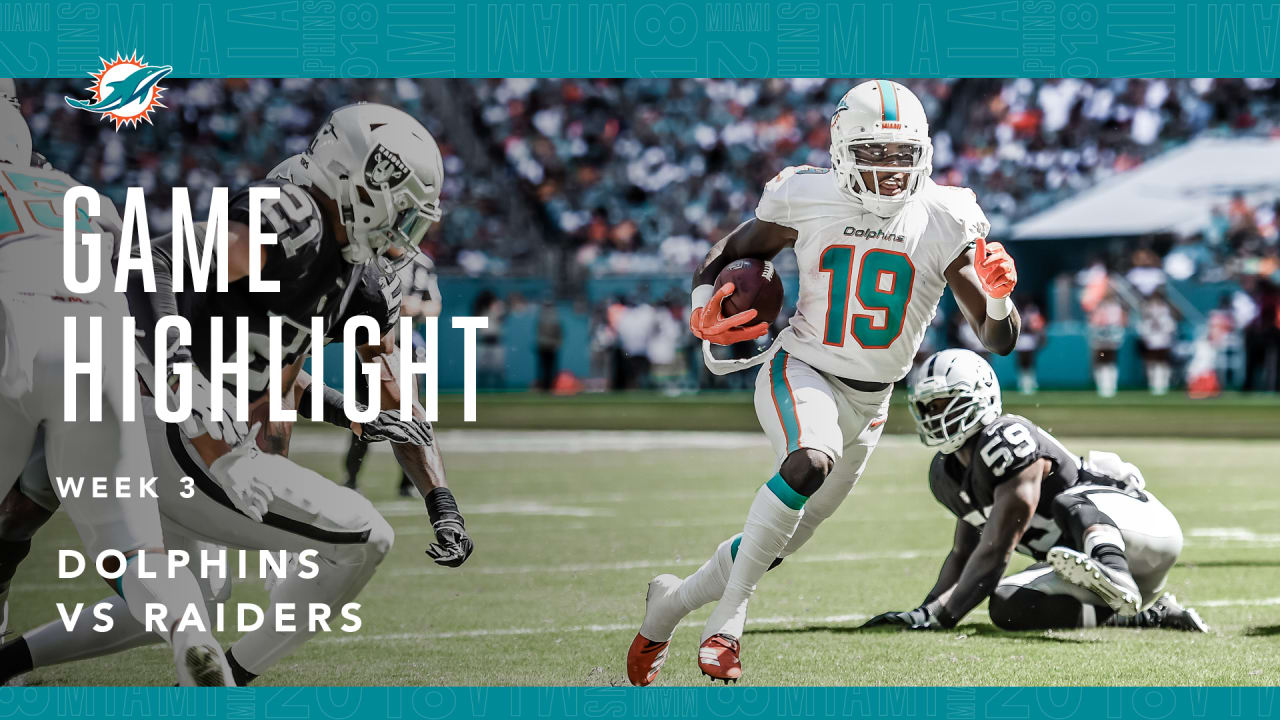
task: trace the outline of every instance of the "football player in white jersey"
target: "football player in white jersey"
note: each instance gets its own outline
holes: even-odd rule
[[[126,402],[140,407],[137,387],[125,381],[119,321],[129,313],[121,297],[113,292],[112,242],[120,238],[120,217],[108,200],[92,216],[79,207],[74,223],[81,238],[93,232],[101,239],[96,257],[89,241],[76,246],[78,268],[95,267],[100,281],[96,291],[73,291],[64,278],[63,195],[79,182],[42,162],[34,166],[30,130],[17,107],[12,80],[0,84],[0,278],[0,497],[6,495],[23,470],[41,429],[49,474],[55,477],[109,477],[148,478],[153,475],[145,430],[141,421],[125,422],[122,415]],[[102,562],[109,573],[122,573],[107,582],[127,606],[127,613],[144,623],[149,604],[165,608],[161,636],[172,646],[179,682],[184,685],[227,685],[233,679],[225,657],[210,631],[180,627],[188,608],[204,611],[201,592],[192,573],[184,567],[173,573],[142,573],[138,553],[165,553],[157,500],[138,491],[135,496],[92,497],[87,493],[65,497],[65,506],[89,554],[96,559],[111,551],[120,555]],[[79,376],[73,401],[64,382],[64,365],[69,361],[87,362],[95,347],[104,361],[99,385]],[[64,317],[78,317],[76,336],[64,337]],[[75,420],[67,417],[66,406],[76,408]],[[91,417],[94,405],[99,407],[100,419]],[[90,331],[96,318],[100,332]],[[123,555],[125,568],[117,567]]]
[[[764,572],[801,547],[852,490],[882,432],[892,385],[907,374],[945,287],[950,286],[969,323],[988,349],[1002,355],[1013,350],[1021,322],[1008,297],[1017,282],[1013,261],[999,244],[984,241],[990,226],[970,189],[938,186],[930,179],[932,147],[921,102],[902,84],[878,79],[857,85],[842,98],[831,120],[831,168],[787,167],[768,183],[752,218],[712,247],[693,281],[691,330],[707,344],[729,344],[765,334],[752,309],[724,318],[720,304],[734,289],[730,282],[714,293],[713,284],[723,267],[740,258],[770,259],[787,246],[795,248],[801,287],[795,314],[769,351],[743,365],[762,364],[756,380],[756,414],[778,457],[772,474],[756,493],[742,533],[723,542],[704,566],[685,579],[663,574],[649,582],[644,621],[627,655],[628,677],[634,685],[649,685],[665,661],[670,640],[678,621],[701,605],[719,601],[702,631],[698,667],[714,680],[735,681],[741,676],[740,647],[748,602]],[[723,363],[708,356],[708,366],[720,373]]]

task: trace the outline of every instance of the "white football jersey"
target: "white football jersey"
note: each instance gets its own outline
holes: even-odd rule
[[[844,378],[873,382],[895,382],[907,375],[946,285],[945,270],[977,238],[986,236],[990,226],[970,189],[939,186],[930,179],[901,212],[886,220],[866,210],[860,202],[839,191],[831,169],[803,166],[787,168],[768,183],[756,209],[756,218],[792,228],[799,233],[795,244],[800,284],[797,311],[779,339],[786,351],[819,370]]]
[[[6,292],[31,292],[56,295],[65,293],[61,256],[63,245],[63,196],[71,188],[80,184],[70,176],[51,167],[23,167],[0,163],[0,246],[21,243],[33,246],[24,250],[28,264],[19,265],[16,254],[9,255],[10,263],[18,266],[6,268],[6,282],[0,289]],[[101,235],[102,256],[91,260],[103,264],[99,294],[112,293],[113,264],[121,231],[121,218],[109,197],[101,196],[98,216],[91,218],[86,211],[87,202],[78,203],[75,226],[77,233],[97,233]],[[79,276],[84,280],[86,263],[91,261],[86,248],[77,242]],[[33,252],[46,259],[41,262]]]

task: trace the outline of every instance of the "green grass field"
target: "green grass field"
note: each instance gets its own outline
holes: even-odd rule
[[[432,536],[421,503],[394,498],[395,474],[390,453],[371,453],[362,482],[397,530],[396,546],[362,596],[363,630],[317,637],[258,682],[285,685],[625,684],[624,654],[641,618],[646,581],[658,572],[688,573],[741,524],[754,490],[772,472],[770,452],[756,436],[726,435],[719,446],[670,448],[688,434],[540,434],[464,430],[442,435],[449,473],[478,546],[475,556],[460,570],[439,569],[422,554]],[[1171,574],[1169,589],[1200,610],[1215,631],[1207,636],[1113,629],[1013,634],[996,631],[981,608],[949,632],[907,633],[856,630],[866,616],[918,605],[948,548],[953,522],[931,498],[923,478],[930,455],[911,437],[887,435],[855,493],[806,548],[764,579],[756,596],[744,641],[745,684],[854,685],[1275,684],[1280,675],[1280,543],[1275,469],[1280,444],[1270,441],[1063,438],[1073,449],[1112,449],[1142,467],[1151,487],[1178,516],[1187,538],[1183,559]],[[71,524],[60,514],[44,532],[16,579],[11,599],[14,630],[56,618],[55,602],[94,601],[107,593],[98,580],[57,581],[56,546],[79,546]],[[25,677],[29,684],[141,684],[167,681],[173,675],[168,651],[154,646],[116,657],[39,670]],[[704,684],[694,662],[705,607],[679,628],[660,684]],[[300,431],[295,458],[337,478],[345,441],[335,433]],[[266,603],[260,581],[238,585],[234,600]],[[601,438],[628,447],[645,440],[645,449],[582,449]],[[1017,556],[1011,571],[1030,562]]]
[[[1097,436],[1223,438],[1228,439],[1253,438],[1280,439],[1280,395],[1227,393],[1215,398],[1193,400],[1178,392],[1158,398],[1139,391],[1120,392],[1117,397],[1102,401],[1094,393],[1058,391],[1026,396],[1011,392],[1004,393],[1005,411],[1032,417],[1042,426],[1064,436],[1087,434]],[[621,394],[586,394],[562,397],[523,392],[481,394],[475,427],[501,429],[725,430],[759,432],[750,392],[730,391],[667,396],[656,392],[637,391]],[[905,393],[898,391],[892,406],[902,411],[890,413],[885,432],[914,434],[915,430],[905,406]],[[440,419],[446,427],[462,427],[463,396],[447,394],[440,397]]]

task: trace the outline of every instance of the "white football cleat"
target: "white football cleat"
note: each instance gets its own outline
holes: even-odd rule
[[[220,647],[210,634],[191,638],[189,633],[183,633],[173,640],[174,657],[178,675],[178,685],[185,687],[212,687],[235,686],[230,668]]]
[[[627,660],[628,679],[634,686],[647,686],[656,678],[668,658],[669,645],[675,626],[683,616],[664,604],[671,598],[682,583],[681,579],[673,575],[663,574],[650,581],[646,594],[646,611],[644,620],[628,651]]]
[[[1140,608],[1141,598],[1138,588],[1130,576],[1113,571],[1087,555],[1065,547],[1054,547],[1048,551],[1047,560],[1057,575],[1067,582],[1093,592],[1118,614],[1124,617],[1137,616]]]

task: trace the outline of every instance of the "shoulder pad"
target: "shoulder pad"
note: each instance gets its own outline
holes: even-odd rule
[[[790,166],[785,168],[772,178],[765,186],[766,191],[776,192],[785,183],[794,176],[801,175],[810,175],[825,174],[830,172],[831,168],[818,167],[809,165],[803,165],[799,166]]]
[[[986,237],[990,231],[990,224],[979,204],[975,192],[969,188],[956,186],[944,186],[931,183],[929,195],[932,204],[940,215],[954,220],[970,238],[977,237]]]
[[[292,257],[321,240],[323,233],[323,215],[317,203],[308,191],[283,179],[267,179],[252,183],[234,197],[231,203],[233,213],[248,219],[250,189],[257,187],[273,187],[279,189],[279,197],[261,201],[261,229],[265,232],[274,233],[286,257]]]
[[[1004,415],[985,427],[979,434],[974,461],[980,466],[987,469],[992,477],[999,480],[1024,468],[1036,458],[1038,446],[1034,427],[1027,419],[1014,415]]]

